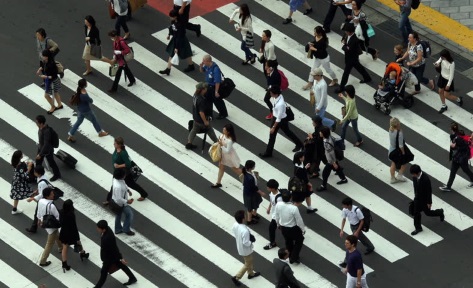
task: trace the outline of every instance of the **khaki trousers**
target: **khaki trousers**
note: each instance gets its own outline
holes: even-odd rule
[[[47,241],[42,255],[41,257],[40,264],[45,264],[48,258],[52,248],[55,242],[57,243],[58,247],[62,252],[62,244],[59,240],[59,234],[58,230],[55,230],[53,233],[49,234],[48,235]]]
[[[254,275],[253,266],[253,259],[252,254],[251,254],[247,256],[243,256],[244,260],[244,265],[236,275],[235,277],[240,280],[247,271],[248,275]]]

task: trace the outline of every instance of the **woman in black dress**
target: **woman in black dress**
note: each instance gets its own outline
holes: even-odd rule
[[[12,214],[19,214],[23,212],[17,208],[19,200],[25,199],[31,196],[32,190],[29,184],[29,178],[30,172],[33,167],[33,163],[31,162],[26,163],[21,161],[23,156],[22,151],[18,150],[12,154],[11,164],[14,168],[14,172],[10,197],[13,201],[13,205]]]
[[[262,201],[262,197],[266,194],[260,190],[257,185],[258,177],[254,170],[255,168],[255,162],[251,160],[247,160],[243,169],[242,168],[243,178],[243,193],[244,205],[247,210],[247,225],[257,224],[260,217],[257,214],[257,210],[259,206]]]
[[[310,163],[304,164],[305,152],[301,151],[295,153],[293,160],[294,168],[294,176],[298,178],[301,182],[303,187],[301,191],[293,191],[292,196],[292,200],[296,206],[300,206],[305,199],[307,206],[307,214],[311,214],[316,212],[318,210],[311,206],[311,194],[313,193],[313,189],[312,185],[309,181],[308,172],[309,167],[310,169]]]
[[[190,44],[186,36],[186,24],[180,19],[177,11],[172,9],[169,13],[169,17],[171,18],[171,24],[169,28],[169,32],[167,38],[167,40],[171,39],[169,43],[166,48],[166,51],[169,55],[167,69],[159,71],[160,74],[164,74],[169,75],[171,70],[172,64],[171,60],[176,53],[180,59],[187,59],[188,66],[182,71],[187,72],[195,71],[195,67],[192,60],[192,52]]]
[[[62,263],[63,273],[71,268],[67,263],[67,255],[68,249],[70,245],[75,245],[74,251],[78,253],[82,262],[84,258],[88,259],[89,254],[84,251],[81,243],[78,230],[74,211],[73,202],[70,198],[69,200],[64,201],[62,210],[60,212],[60,218],[61,228],[59,238],[63,245],[62,256]]]

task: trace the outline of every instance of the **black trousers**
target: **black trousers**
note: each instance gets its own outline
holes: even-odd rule
[[[117,31],[117,35],[120,36],[121,28],[122,26],[125,32],[126,33],[130,32],[129,31],[128,27],[126,22],[127,22],[128,15],[120,16],[117,15],[115,25],[115,30]]]
[[[273,106],[270,100],[271,98],[271,96],[269,90],[267,90],[265,95],[264,97],[264,101],[268,107],[270,111],[271,114],[273,111]]]
[[[278,124],[273,134],[270,134],[269,142],[268,142],[266,150],[266,154],[271,155],[272,155],[274,148],[274,146],[279,129],[280,129],[295,143],[296,147],[301,148],[303,147],[303,144],[301,140],[290,130],[288,124],[290,123],[284,118]],[[273,118],[271,125],[271,127],[273,127],[275,123],[276,118]]]
[[[376,49],[369,47],[369,41],[364,41],[360,40],[360,46],[361,50],[368,53],[373,57],[376,55]]]
[[[457,173],[458,169],[461,168],[468,176],[471,182],[473,183],[473,173],[470,169],[467,161],[461,164],[454,161],[452,161],[450,173],[450,175],[447,183],[447,187],[451,188],[452,185]]]
[[[127,186],[132,189],[136,191],[140,194],[141,197],[146,198],[148,197],[148,193],[137,183],[134,180],[131,174],[132,173],[128,173],[124,179]]]
[[[53,172],[53,175],[59,177],[61,177],[61,174],[57,165],[57,164],[54,159],[54,154],[52,151],[51,153],[39,159],[36,159],[35,164],[35,166],[41,165],[42,166],[44,158],[46,158],[47,161]]]
[[[331,23],[333,22],[337,9],[337,8],[341,8],[342,12],[344,13],[345,17],[352,14],[350,13],[353,12],[344,5],[330,5],[329,9],[324,20],[323,25],[324,30],[330,30]]]
[[[330,163],[326,163],[326,164],[323,170],[322,175],[323,181],[322,185],[327,188],[327,184],[328,178],[329,177],[332,170],[337,172],[339,177],[341,180],[345,179],[345,175],[343,169],[344,168],[340,166],[338,162],[337,161],[338,169],[335,169],[333,165]]]
[[[362,76],[365,81],[370,81],[371,77],[366,70],[361,64],[358,59],[355,59],[345,64],[344,72],[340,83],[340,89],[342,89],[343,90],[348,80],[348,78],[352,69],[355,68]]]
[[[36,204],[36,206],[35,210],[32,224],[30,228],[30,230],[35,231],[37,231],[38,225],[38,220],[37,216],[38,204]]]
[[[128,79],[130,83],[134,83],[136,81],[134,76],[126,63],[125,65],[119,67],[116,73],[116,75],[111,89],[113,90],[117,90],[119,81],[120,81],[121,76],[123,69],[127,78],[128,76]]]
[[[189,22],[190,12],[190,4],[187,4],[186,7],[185,7],[182,15],[179,15],[180,19],[185,23],[186,23],[186,29],[189,30],[193,31],[197,31],[200,29],[200,25],[193,24]],[[181,7],[181,6],[176,5],[175,4],[173,9],[178,12]]]
[[[120,269],[124,271],[131,281],[132,280],[137,278],[134,275],[128,267],[128,266],[119,261],[115,262],[104,262],[101,269],[101,275],[99,280],[95,286],[94,288],[101,288],[105,282],[107,278],[110,267],[115,264]]]
[[[423,205],[417,204],[415,201],[414,206],[415,204],[414,217],[414,225],[416,230],[418,230],[422,229],[421,222],[421,212],[424,212],[426,216],[433,217],[439,217],[442,215],[442,211],[439,209],[433,210],[429,209],[427,205]]]
[[[295,261],[299,260],[299,255],[303,244],[304,238],[302,231],[299,226],[295,226],[291,227],[281,227],[282,233],[284,237],[285,240],[286,250],[287,248],[290,254],[290,261]]]
[[[273,219],[272,219],[269,226],[269,237],[270,243],[274,243],[275,241],[275,237],[276,233],[277,225],[276,221]]]
[[[211,85],[209,85],[208,88],[206,97],[208,98],[206,99],[211,99],[212,102],[215,106],[220,115],[220,116],[225,117],[229,116],[228,115],[227,109],[224,101],[223,98],[219,97],[215,97],[215,86]]]

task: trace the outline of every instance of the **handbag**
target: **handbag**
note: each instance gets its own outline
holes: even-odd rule
[[[110,207],[111,211],[115,213],[116,214],[121,214],[123,210],[123,206],[118,205],[113,199],[113,198],[109,200],[109,202],[108,206]]]
[[[396,168],[398,169],[403,165],[408,163],[414,160],[414,156],[413,154],[405,143],[405,140],[403,144],[404,151],[404,155],[402,155],[402,152],[399,147],[399,130],[397,131],[396,140],[396,149],[389,153],[389,159],[395,163],[396,164]]]
[[[312,90],[310,93],[310,102],[311,106],[315,106],[316,102],[315,99],[315,95]]]
[[[143,170],[133,161],[131,161],[131,168],[130,166],[129,172],[132,176],[133,180],[136,182],[143,172]]]
[[[209,155],[213,162],[218,162],[220,161],[222,156],[221,147],[219,143],[218,142],[214,142],[216,143],[212,144],[208,151]]]
[[[289,106],[286,106],[286,115],[288,115],[284,118],[288,121],[293,121],[295,118],[294,114],[292,110]]]
[[[409,215],[413,216],[414,214],[414,208],[415,206],[414,201],[410,201],[409,204],[408,209]]]
[[[254,47],[254,40],[253,33],[252,33],[249,31],[247,31],[245,39],[245,43],[248,48]]]
[[[133,48],[129,46],[130,52],[128,54],[124,55],[124,60],[127,62],[129,62],[133,60],[134,58],[134,53]]]
[[[113,64],[115,65],[111,65],[109,68],[109,76],[111,77],[115,77],[117,72],[119,68],[118,64]]]
[[[100,45],[91,44],[90,47],[90,55],[99,59],[103,58],[102,57],[101,45],[100,47]]]
[[[218,92],[219,93],[221,98],[225,98],[229,97],[232,92],[235,88],[236,86],[233,81],[229,78],[226,78],[223,73],[221,73],[223,78],[224,78],[220,84]]]
[[[110,1],[108,4],[108,9],[109,15],[111,19],[115,19],[117,15],[113,8],[112,4]]]
[[[178,66],[179,64],[179,57],[177,53],[175,53],[171,60],[171,64],[175,66]]]
[[[60,222],[54,215],[50,214],[48,214],[48,206],[49,208],[49,213],[51,213],[51,205],[53,205],[53,203],[51,202],[47,204],[46,209],[46,213],[43,217],[43,219],[41,223],[41,227],[44,228],[60,228],[61,226]]]
[[[368,23],[367,25],[368,27],[366,31],[367,34],[369,38],[373,37],[375,34],[375,32],[371,24]]]

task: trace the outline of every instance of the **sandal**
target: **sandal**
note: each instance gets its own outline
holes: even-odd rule
[[[61,106],[58,106],[54,109],[57,110],[63,109],[63,105],[61,103]]]
[[[51,115],[52,114],[56,111],[57,108],[55,107],[51,110],[53,111],[49,110],[48,109],[47,114]]]

